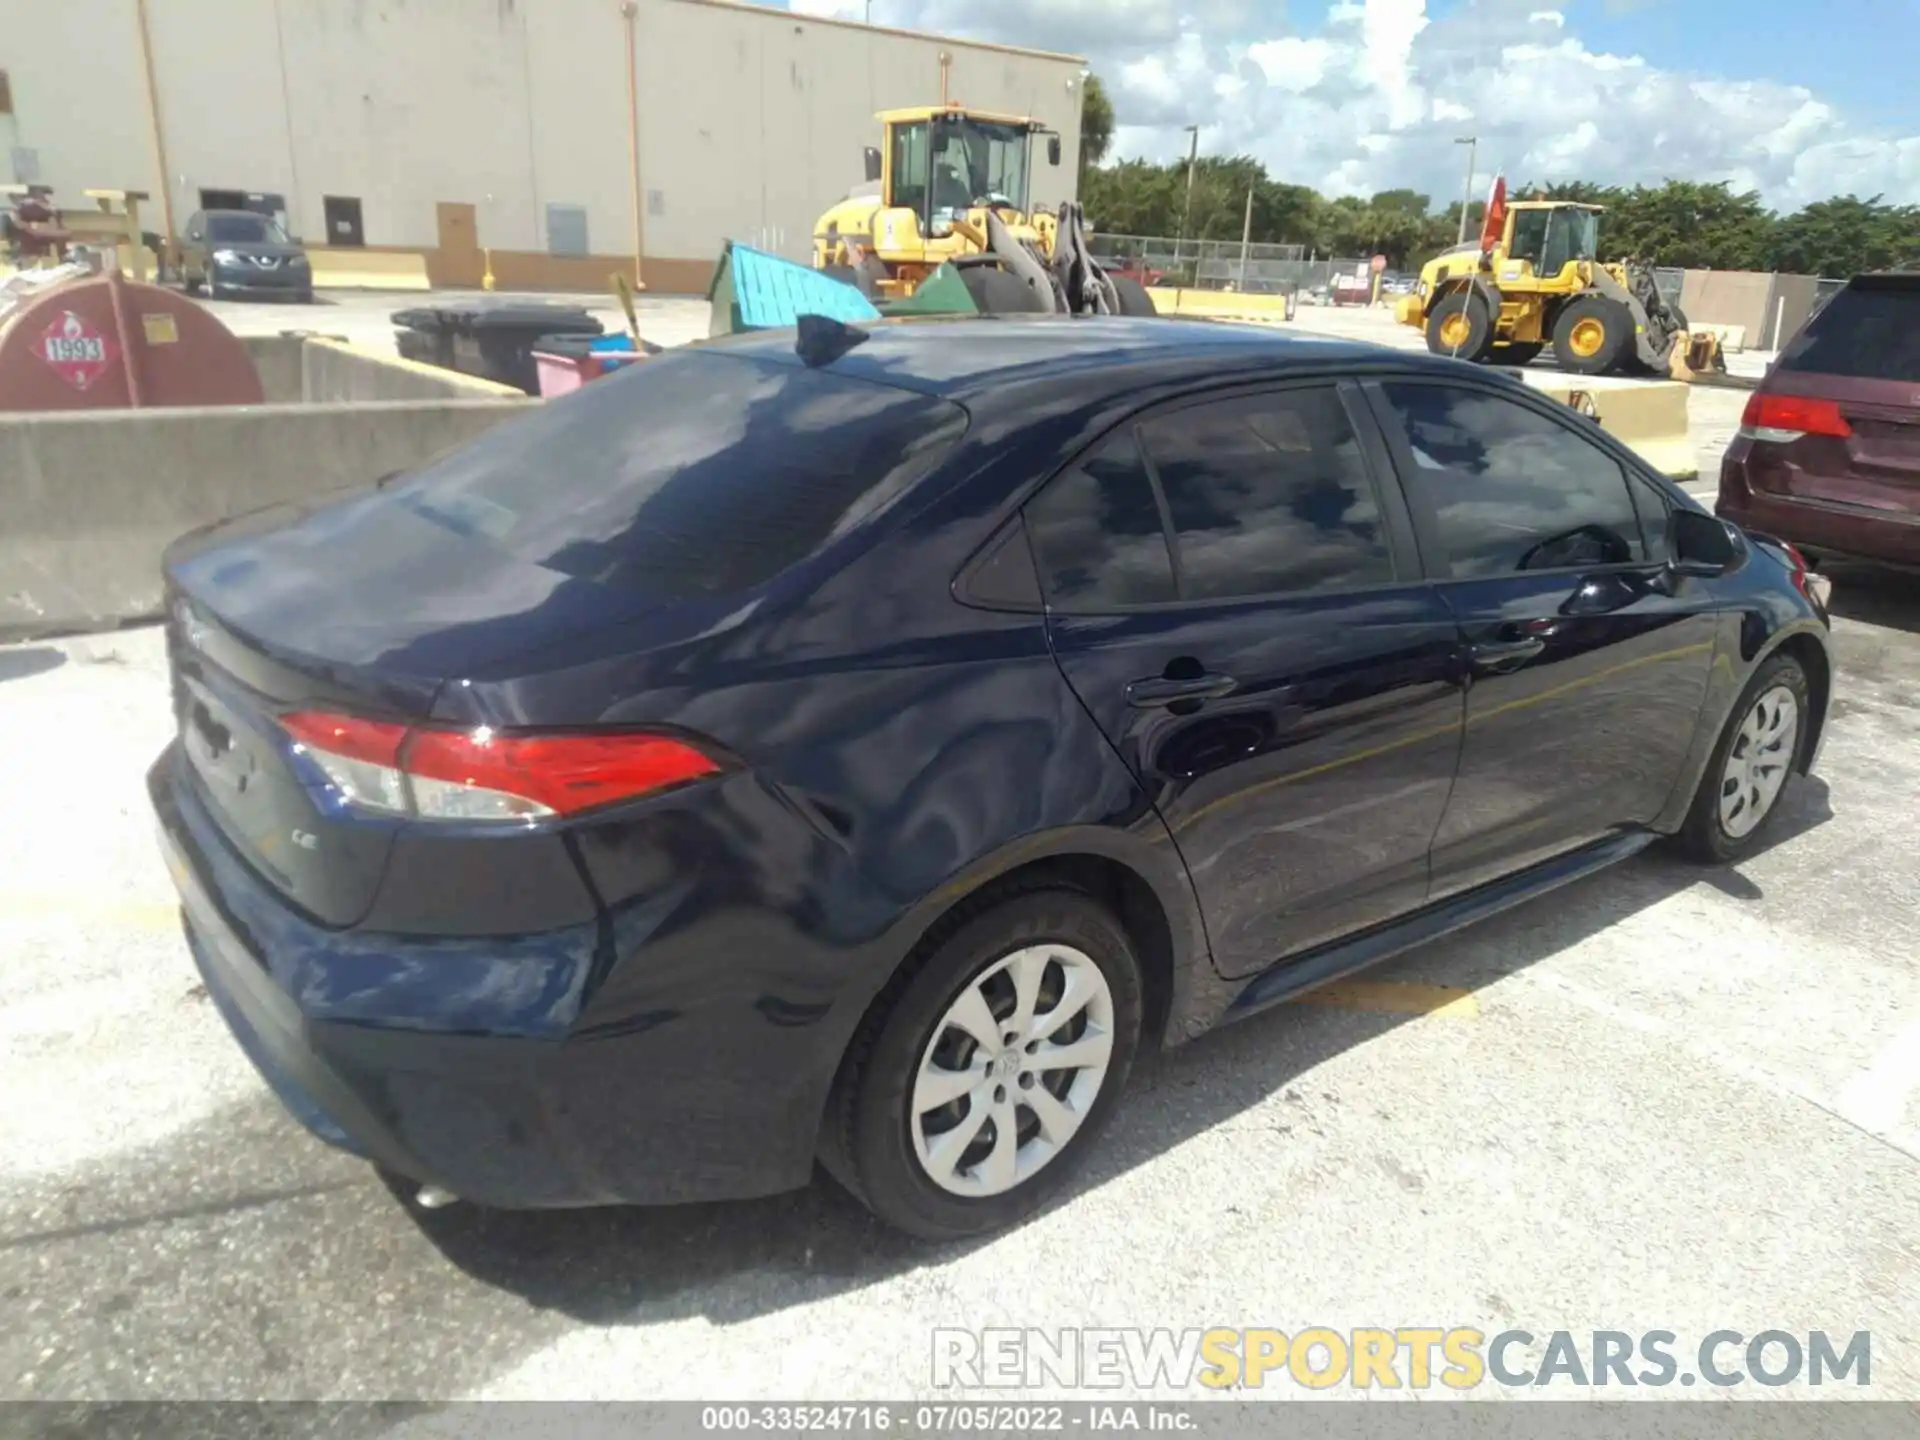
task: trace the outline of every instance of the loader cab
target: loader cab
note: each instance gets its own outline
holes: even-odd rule
[[[1567,202],[1519,202],[1510,206],[1504,246],[1505,258],[1500,278],[1505,282],[1521,278],[1521,273],[1507,274],[1508,268],[1523,263],[1531,268],[1532,276],[1543,281],[1559,277],[1569,265],[1582,261],[1593,261],[1597,256],[1599,207]]]
[[[954,220],[963,219],[969,210],[988,207],[1029,214],[1034,139],[1045,136],[1048,163],[1059,164],[1060,136],[1027,118],[987,114],[950,106],[881,113],[886,138],[882,151],[882,209],[911,211],[922,235],[938,239],[952,233]]]

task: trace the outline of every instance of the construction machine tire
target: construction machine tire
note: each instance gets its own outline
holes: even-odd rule
[[[1627,307],[1605,296],[1590,294],[1577,298],[1563,307],[1555,324],[1552,343],[1557,364],[1566,372],[1585,375],[1601,375],[1633,360],[1633,324]]]
[[[1469,290],[1457,290],[1437,300],[1429,313],[1426,326],[1427,345],[1432,353],[1477,363],[1488,359],[1493,349],[1492,316],[1485,302]]]
[[[960,275],[980,314],[1021,314],[1044,313],[1044,306],[1026,283],[1008,270],[988,265],[972,265],[961,270]]]
[[[1124,316],[1152,317],[1159,314],[1145,286],[1135,278],[1126,275],[1112,274],[1109,278],[1117,294],[1120,314]]]
[[[859,273],[852,265],[835,263],[820,266],[820,274],[857,289],[859,288]]]
[[[1545,347],[1544,342],[1512,342],[1507,344],[1495,346],[1491,358],[1493,364],[1506,366],[1523,367],[1531,363]]]

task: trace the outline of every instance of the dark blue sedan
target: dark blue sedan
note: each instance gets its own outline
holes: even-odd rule
[[[1666,835],[1703,859],[1730,860],[1757,842],[1790,776],[1815,762],[1833,678],[1823,594],[1791,548],[1720,523],[1587,420],[1494,372],[1425,356],[1180,321],[1008,318],[759,335],[677,351],[556,402],[415,473],[322,507],[264,512],[181,541],[167,561],[177,737],[149,777],[196,961],[238,1039],[292,1112],[438,1200],[518,1207],[749,1197],[807,1184],[817,1159],[888,1222],[928,1238],[982,1232],[1032,1211],[1085,1157],[1143,1045],[1175,1044],[1605,866]]]

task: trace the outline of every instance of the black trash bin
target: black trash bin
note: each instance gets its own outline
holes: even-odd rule
[[[397,349],[403,358],[451,369],[455,366],[452,316],[445,310],[429,307],[402,310],[392,313]]]
[[[515,387],[532,396],[539,393],[537,366],[532,355],[536,345],[543,337],[566,335],[598,336],[605,332],[602,323],[578,307],[543,304],[501,303],[445,312],[451,320],[453,369]]]

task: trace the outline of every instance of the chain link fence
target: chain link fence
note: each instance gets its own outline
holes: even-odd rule
[[[1312,293],[1331,290],[1335,276],[1367,271],[1366,258],[1311,258],[1303,245],[1260,243],[1246,245],[1244,257],[1239,241],[1177,239],[1173,237],[1095,233],[1090,241],[1095,255],[1106,268],[1143,270],[1163,275],[1166,281],[1203,289],[1234,290],[1252,293]]]

